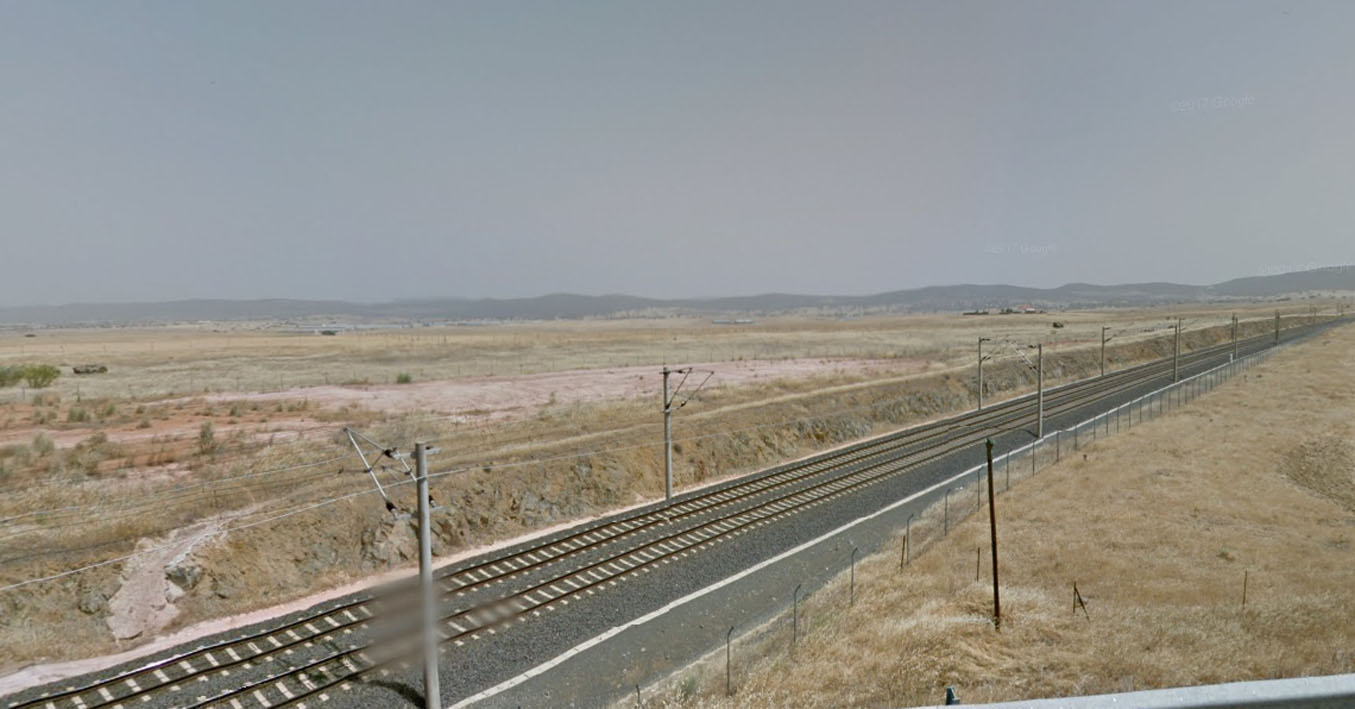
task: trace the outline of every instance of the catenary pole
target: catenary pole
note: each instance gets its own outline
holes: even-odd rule
[[[1107,339],[1106,334],[1109,328],[1108,326],[1101,326],[1100,369],[1100,376],[1105,377],[1105,356]]]
[[[1043,438],[1044,417],[1043,365],[1042,342],[1037,345],[1037,399],[1038,405],[1037,438]]]
[[[427,461],[427,447],[420,441],[415,446],[419,522],[420,578],[424,616],[423,630],[425,662],[424,669],[425,709],[440,709],[440,686],[438,670],[438,634],[436,629],[438,617],[432,571],[429,483]]]
[[[1179,359],[1180,349],[1181,327],[1181,318],[1177,318],[1175,329],[1175,339],[1173,359],[1173,382],[1179,382]]]
[[[662,371],[663,388],[662,386],[664,426],[665,472],[665,481],[666,501],[671,502],[673,495],[671,422],[672,409],[669,394],[669,378],[672,370],[665,366]]]
[[[1232,349],[1233,359],[1236,360],[1238,352],[1238,319],[1236,314],[1232,314],[1232,342],[1233,346]]]
[[[983,409],[984,386],[983,371],[983,366],[984,358],[982,348],[983,343],[991,338],[983,337],[978,337],[978,371],[977,375],[978,381],[978,411]]]

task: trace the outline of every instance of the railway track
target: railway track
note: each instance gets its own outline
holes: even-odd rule
[[[678,498],[671,506],[642,509],[463,566],[439,570],[443,609],[439,626],[444,652],[564,606],[578,598],[773,522],[878,483],[978,443],[993,432],[1035,420],[1033,394],[1001,402],[984,409],[901,430]],[[331,606],[264,631],[213,643],[88,684],[68,687],[10,706],[31,707],[200,706],[272,706],[309,702],[389,665],[395,660],[378,658],[368,631],[383,599],[365,595]],[[1046,417],[1070,412],[1170,374],[1171,361],[1157,361],[1046,391]],[[1181,356],[1182,367],[1193,367],[1226,355],[1233,347],[1227,343]],[[210,677],[241,674],[241,686],[216,693],[193,691]],[[1246,352],[1260,349],[1272,341],[1267,334],[1239,343]],[[1308,330],[1296,328],[1286,335],[1295,338]]]

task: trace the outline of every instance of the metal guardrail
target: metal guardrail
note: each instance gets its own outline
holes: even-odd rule
[[[1127,707],[1137,709],[1212,709],[1226,707],[1262,708],[1295,707],[1302,709],[1347,709],[1355,705],[1355,674],[1241,682],[1077,697],[1067,697],[972,705],[1008,709],[1121,709]]]

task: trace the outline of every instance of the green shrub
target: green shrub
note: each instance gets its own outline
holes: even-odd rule
[[[81,423],[88,422],[90,418],[89,412],[80,407],[72,406],[67,413],[67,422],[72,423]]]
[[[411,375],[407,373],[401,373],[397,375],[396,380],[395,380],[397,384],[407,384],[412,383],[413,380]]]
[[[48,364],[43,364],[39,365],[29,365],[22,368],[22,377],[30,388],[39,389],[49,386],[60,376],[60,371],[56,366]]]
[[[0,368],[0,387],[9,387],[18,383],[23,377],[23,368],[18,366],[6,366]]]

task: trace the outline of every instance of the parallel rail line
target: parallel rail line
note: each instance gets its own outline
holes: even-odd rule
[[[668,507],[646,508],[466,566],[441,570],[438,575],[444,602],[461,600],[481,590],[502,590],[502,583],[547,570],[547,577],[479,602],[467,603],[440,618],[443,649],[459,646],[505,626],[559,608],[575,598],[751,530],[905,472],[975,444],[1000,427],[1034,418],[1034,394],[1005,400],[977,412],[969,412],[884,435],[683,496]],[[11,707],[131,707],[155,699],[183,698],[175,706],[271,706],[302,703],[387,666],[390,661],[371,658],[372,643],[362,642],[212,696],[193,696],[191,682],[256,666],[367,628],[381,599],[370,594],[245,637],[219,641],[80,687],[70,687]],[[1159,360],[1046,391],[1046,416],[1057,416],[1170,373],[1171,362]],[[1229,342],[1182,355],[1181,364],[1189,367],[1232,350]],[[606,555],[572,568],[554,568],[595,551]],[[1271,342],[1268,334],[1239,342],[1250,351]]]

